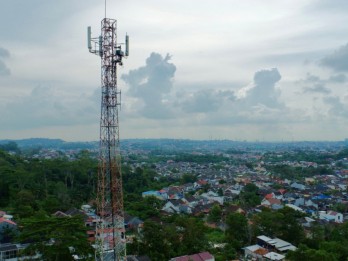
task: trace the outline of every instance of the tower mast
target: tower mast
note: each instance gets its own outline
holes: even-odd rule
[[[99,161],[97,199],[97,214],[100,218],[96,226],[96,260],[102,261],[107,260],[122,261],[126,259],[126,243],[124,221],[123,196],[122,185],[120,144],[119,137],[119,119],[118,115],[120,103],[120,97],[121,93],[117,85],[117,66],[122,64],[122,58],[128,55],[128,36],[126,36],[126,54],[121,50],[121,46],[117,44],[117,23],[115,19],[105,18],[101,22],[101,35],[96,38],[91,38],[91,27],[87,28],[88,38],[88,47],[90,52],[101,57],[101,107],[100,130]]]

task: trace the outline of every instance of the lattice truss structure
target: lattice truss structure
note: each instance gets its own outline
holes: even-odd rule
[[[119,120],[118,115],[120,103],[120,93],[117,86],[117,65],[122,63],[123,53],[120,46],[117,46],[117,24],[115,19],[104,18],[101,23],[101,35],[98,40],[99,50],[95,50],[94,53],[99,53],[101,60],[101,107],[100,130],[100,149],[98,179],[97,212],[100,218],[96,228],[96,260],[125,260],[126,256],[126,248],[123,201],[120,148],[119,139]]]

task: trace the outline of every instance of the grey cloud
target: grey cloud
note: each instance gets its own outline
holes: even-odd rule
[[[192,113],[207,113],[213,111],[217,111],[221,106],[225,99],[226,100],[235,100],[235,97],[233,92],[229,91],[214,91],[210,89],[206,89],[208,90],[204,90],[198,91],[194,93],[181,104],[182,108],[185,112]]]
[[[301,81],[308,83],[315,83],[322,82],[322,81],[319,76],[313,75],[309,73],[307,73],[306,78],[303,80]]]
[[[2,21],[0,24],[0,31],[3,38],[11,41],[40,42],[46,42],[51,36],[55,36],[60,26],[62,21],[68,21],[70,17],[76,15],[76,12],[82,12],[87,8],[96,5],[96,2],[92,0],[84,0],[84,2],[67,0],[54,1],[34,0],[27,1],[19,0],[13,0],[9,1],[1,1],[0,16]]]
[[[322,79],[318,76],[308,73],[307,72],[306,78],[302,79],[297,82],[299,84],[304,85],[303,89],[303,93],[318,93],[327,94],[331,93],[331,90],[325,85],[335,84],[339,84],[344,83],[348,80],[347,79],[346,75],[342,73],[338,74],[331,75],[330,77],[326,79]]]
[[[339,72],[348,72],[348,44],[346,44],[333,52],[333,53],[327,56],[320,60],[320,64],[333,70]]]
[[[134,70],[132,70],[127,74],[122,75],[122,79],[129,85],[129,90],[128,94],[139,99],[143,102],[144,107],[137,112],[148,118],[169,118],[173,116],[168,102],[165,101],[166,95],[169,95],[173,87],[172,79],[173,79],[176,69],[175,65],[169,62],[171,58],[168,54],[164,57],[157,53],[153,52],[146,60],[146,65]]]
[[[307,73],[306,78],[302,80],[298,81],[298,83],[307,85],[304,87],[303,88],[303,93],[317,93],[328,94],[332,92],[325,86],[327,80],[323,80],[318,76],[314,75],[310,73]]]
[[[152,53],[146,61],[146,65],[131,71],[121,77],[129,86],[128,95],[135,97],[138,100],[129,108],[129,112],[137,112],[133,116],[142,116],[146,118],[158,119],[179,117],[184,121],[199,125],[211,125],[211,124],[228,126],[232,124],[275,124],[283,122],[287,123],[294,120],[290,110],[280,100],[281,91],[275,86],[281,80],[281,76],[277,68],[265,70],[261,70],[255,73],[252,84],[235,92],[230,89],[235,89],[235,87],[224,86],[215,88],[204,86],[204,88],[197,91],[174,91],[172,80],[174,76],[176,68],[174,64],[169,63],[169,56],[163,57],[156,53]],[[301,120],[297,116],[296,120]]]
[[[3,59],[11,57],[10,56],[10,55],[9,51],[1,47],[0,48],[0,76],[4,76],[12,74],[11,73],[9,68],[8,68],[3,60]]]
[[[330,79],[329,77],[328,81],[336,83],[345,83],[347,80],[347,78],[345,74],[338,74],[330,76]]]
[[[34,88],[29,95],[18,98],[6,104],[1,108],[0,127],[2,129],[12,129],[12,130],[33,128],[47,126],[64,126],[89,123],[97,122],[99,118],[99,113],[100,103],[94,98],[95,94],[83,94],[80,96],[73,96],[69,93],[63,93],[52,87],[50,85],[44,84]]]
[[[4,62],[0,60],[0,76],[4,76],[12,74],[11,73],[9,69]]]
[[[274,124],[289,118],[285,116],[289,114],[287,107],[279,100],[280,96],[280,90],[276,89],[276,83],[280,81],[281,76],[278,70],[276,68],[268,70],[262,70],[255,73],[253,83],[246,87],[240,89],[235,93],[230,90],[218,90],[206,89],[191,93],[186,99],[182,94],[179,98],[184,100],[180,105],[184,113],[203,113],[200,117],[195,118],[197,124],[212,125],[210,124],[219,125],[244,124],[267,124],[271,123]]]
[[[282,122],[289,122],[290,118],[290,113],[288,108],[279,100],[280,96],[280,90],[276,89],[276,83],[280,81],[281,76],[278,70],[275,68],[268,70],[262,70],[255,73],[254,80],[252,84],[237,91],[236,95],[231,91],[215,91],[207,90],[192,94],[190,98],[186,100],[183,108],[185,112],[205,112],[205,116],[199,120],[201,124],[211,125],[252,124],[276,124]]]
[[[273,54],[259,57],[261,58],[256,58],[256,60],[258,60],[262,63],[268,63],[280,65],[281,64],[292,64],[297,65],[300,63],[309,63],[318,59],[318,57],[322,57],[323,55],[323,51],[321,50],[310,50],[312,51],[294,52],[286,52],[278,54]],[[322,37],[322,33],[311,32],[306,32],[306,36],[307,38],[308,33],[310,33],[312,38],[316,37],[321,39]],[[297,36],[293,36],[291,40],[296,42],[297,41],[302,41],[303,39],[303,35],[299,35]]]
[[[303,92],[306,93],[316,93],[329,94],[332,92],[329,89],[324,86],[324,84],[320,83],[315,84],[314,86],[310,87],[304,87]]]
[[[323,13],[332,12],[341,12],[345,13],[348,7],[348,2],[345,0],[334,0],[336,1],[328,0],[317,0],[308,5],[306,9],[311,13],[316,12],[325,12]]]
[[[10,55],[9,51],[1,47],[0,48],[0,57],[6,58],[10,57]]]
[[[276,84],[281,78],[279,71],[275,68],[268,70],[262,70],[255,73],[254,78],[254,86],[247,91],[244,102],[250,105],[262,104],[270,108],[283,107],[283,104],[279,103],[280,91],[274,88]]]
[[[254,81],[256,85],[262,85],[267,86],[268,89],[273,89],[275,83],[279,81],[281,78],[281,76],[277,68],[274,68],[270,70],[262,70],[255,73],[254,77]]]
[[[329,104],[329,115],[335,117],[348,117],[348,109],[341,101],[339,97],[335,96],[332,96],[328,97],[324,97],[323,100],[328,106]]]

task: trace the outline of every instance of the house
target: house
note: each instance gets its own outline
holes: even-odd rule
[[[309,217],[305,217],[303,218],[302,218],[300,222],[302,226],[306,228],[310,228],[315,221],[315,220]]]
[[[245,258],[253,258],[257,260],[262,260],[262,257],[269,252],[268,251],[268,250],[256,244],[257,245],[254,245],[248,246],[244,248],[244,254]]]
[[[179,207],[175,202],[176,201],[168,201],[162,208],[161,210],[167,213],[178,213],[180,212]]]
[[[127,256],[127,259],[125,260],[130,261],[151,261],[151,259],[147,256]]]
[[[72,208],[70,209],[65,212],[66,215],[71,217],[73,216],[80,215],[84,217],[85,218],[87,218],[87,214],[85,214],[85,212],[76,208]]]
[[[297,198],[293,204],[298,207],[301,206],[303,206],[305,203],[305,199],[302,197],[298,198]]]
[[[209,252],[204,252],[200,253],[191,255],[187,255],[178,257],[173,257],[175,258],[170,259],[170,261],[215,261],[214,255],[213,257]]]
[[[279,209],[283,208],[283,207],[280,200],[275,198],[266,199],[264,198],[261,203],[262,206],[271,207],[269,208],[275,209]]]
[[[186,196],[184,199],[188,205],[189,206],[192,208],[196,206],[197,206],[198,202],[196,198],[192,196],[188,195],[190,196]]]
[[[192,212],[192,208],[188,205],[186,200],[182,199],[177,199],[179,200],[171,200],[167,201],[165,205],[162,207],[162,211],[169,213],[186,213],[191,214]]]
[[[338,184],[338,186],[339,190],[344,191],[348,190],[347,189],[347,185],[343,184]]]
[[[223,211],[226,216],[231,213],[237,213],[241,214],[246,215],[246,211],[244,210],[240,207],[236,205],[228,205],[230,206],[226,206]]]
[[[37,255],[35,256],[28,257],[30,256],[18,258],[18,256],[19,252],[25,249],[29,244],[16,244],[8,243],[6,244],[0,244],[0,260],[8,261],[27,260],[39,260],[40,256],[39,254],[35,254]]]
[[[203,214],[209,214],[211,209],[214,205],[214,203],[210,203],[202,205],[197,205],[193,210],[192,208],[192,213],[196,216]]]
[[[143,227],[143,221],[137,217],[132,216],[126,213],[125,212],[124,218],[124,222],[126,230],[132,230],[130,229],[138,230]]]
[[[270,251],[276,251],[281,253],[285,253],[290,250],[294,251],[294,250],[298,249],[290,243],[278,238],[274,238],[272,239],[266,236],[262,235],[257,237],[257,244],[265,248]]]
[[[6,216],[6,212],[5,211],[1,211],[0,209],[0,218],[4,216],[5,214]]]
[[[145,191],[147,192],[143,192],[142,195],[143,198],[150,196],[152,196],[157,198],[161,200],[164,200],[168,198],[166,197],[168,197],[166,193],[161,193],[158,191]]]
[[[282,200],[284,196],[282,195],[284,194],[278,191],[275,192],[271,194],[275,195],[274,196],[274,198],[281,200]]]
[[[315,183],[315,179],[313,178],[305,178],[305,183],[308,184],[314,184]]]
[[[68,217],[70,216],[65,213],[61,211],[56,211],[53,215],[53,216],[58,217]]]
[[[164,200],[168,199],[168,192],[167,194],[168,191],[164,189],[162,189],[158,191],[161,198],[160,199]]]
[[[184,197],[184,193],[183,189],[177,186],[172,186],[168,188],[167,195],[167,199],[180,199]]]
[[[93,212],[93,210],[91,206],[87,204],[83,205],[82,204],[81,209],[85,212]]]
[[[275,194],[272,192],[273,193],[266,194],[264,198],[267,200],[270,199],[275,198]]]
[[[304,213],[306,212],[301,208],[293,204],[286,204],[286,206],[295,210],[296,211],[298,211]]]
[[[6,218],[1,217],[0,220],[0,243],[9,242],[9,240],[10,239],[6,238],[6,231],[9,229],[13,231],[17,231],[17,224],[14,222],[10,220],[4,219]]]
[[[275,252],[270,252],[268,253],[263,256],[265,259],[266,260],[276,260],[278,261],[285,260],[285,255],[282,255]]]
[[[96,225],[100,218],[93,212],[91,206],[89,205],[82,205],[81,208],[82,209],[72,208],[65,212],[60,211],[56,211],[53,215],[53,216],[62,218],[66,218],[76,216],[81,216],[87,229],[86,233],[89,241],[94,243],[95,239],[96,231],[95,229]]]
[[[331,198],[331,196],[323,194],[319,194],[319,195],[314,196],[313,195],[312,200],[330,200]]]
[[[328,186],[324,184],[317,184],[315,188],[315,191],[320,192],[318,191],[323,192],[324,192],[328,190]]]
[[[179,209],[180,213],[191,214],[192,214],[192,208],[190,206],[184,205],[179,205]]]
[[[231,199],[232,199],[238,196],[241,192],[240,190],[236,190],[229,188],[225,190],[223,194],[226,198]]]
[[[192,183],[187,183],[183,185],[183,189],[185,193],[186,192],[194,191],[194,184]]]
[[[199,180],[195,182],[194,183],[193,185],[195,189],[199,189],[207,185],[208,185],[208,181],[200,179],[201,180]]]
[[[318,204],[315,203],[311,200],[306,200],[305,202],[305,206],[309,207],[313,207],[317,209],[318,208]]]
[[[201,197],[203,197],[213,202],[216,202],[220,204],[221,205],[223,205],[224,199],[224,197],[222,196],[218,196],[218,194],[212,191],[209,191],[209,192],[201,194]]]
[[[300,184],[296,182],[295,182],[291,184],[291,187],[298,190],[305,190],[306,188],[306,186],[302,184]]]
[[[286,190],[284,189],[279,189],[278,192],[282,195],[284,195],[286,192]]]
[[[343,223],[343,214],[339,213],[340,212],[330,211],[326,211],[328,212],[323,211],[319,211],[319,219],[328,221],[332,221],[338,223]]]

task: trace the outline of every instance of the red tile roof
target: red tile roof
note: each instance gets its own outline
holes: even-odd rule
[[[175,261],[204,261],[213,259],[213,256],[208,252],[204,252],[200,253],[188,256],[183,256],[174,258]]]
[[[271,205],[276,204],[280,205],[281,203],[281,201],[280,200],[275,198],[270,198],[272,199],[268,199],[268,200]]]
[[[13,225],[17,226],[15,225],[18,225],[14,222],[10,220],[8,220],[4,218],[0,218],[0,223],[4,223],[3,222]]]
[[[273,194],[271,192],[269,195],[268,193],[265,197],[266,199],[270,199],[273,198]]]
[[[279,193],[283,194],[287,191],[284,189],[279,189],[278,192],[281,192]]]

